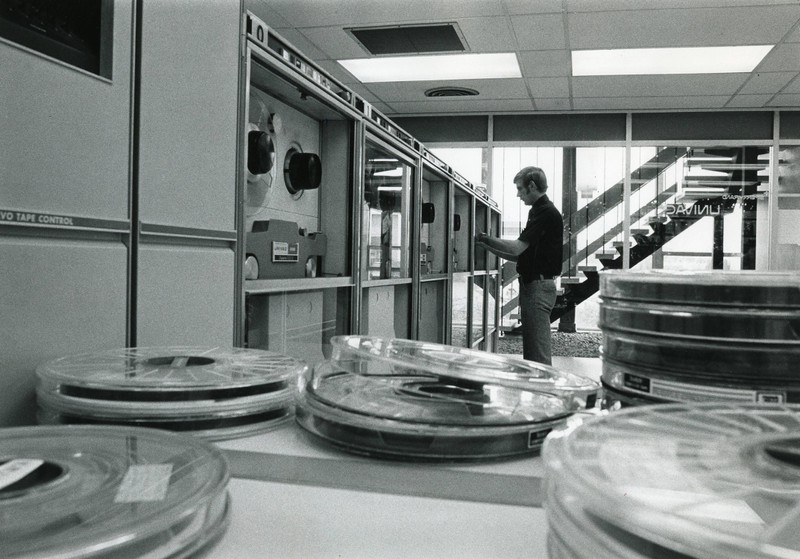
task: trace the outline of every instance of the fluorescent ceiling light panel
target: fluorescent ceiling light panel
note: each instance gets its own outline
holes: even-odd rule
[[[432,81],[478,79],[521,78],[521,73],[515,53],[494,53],[492,54],[463,54],[412,56],[341,60],[338,62],[363,83],[421,81]]]
[[[572,60],[573,76],[624,75],[683,74],[702,74],[751,72],[771,49],[774,45],[754,45],[748,46],[665,48],[586,50],[572,51]]]

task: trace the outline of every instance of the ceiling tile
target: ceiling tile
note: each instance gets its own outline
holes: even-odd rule
[[[576,110],[642,110],[651,109],[655,110],[700,109],[713,109],[722,108],[728,100],[729,96],[665,96],[663,97],[626,97],[604,98],[582,98],[574,100],[573,104]]]
[[[404,22],[447,21],[459,18],[498,15],[504,14],[503,6],[495,0],[438,0],[434,2],[427,0],[319,0],[309,1],[287,0],[270,0],[270,4],[275,11],[298,27],[310,27],[322,24],[329,26],[389,25]]]
[[[322,58],[337,60],[352,58],[365,58],[371,56],[354,38],[340,27],[316,27],[312,28],[303,28],[299,30],[307,40],[313,44],[317,52],[323,53]]]
[[[567,50],[545,50],[543,51],[525,51],[520,53],[520,61],[524,76],[533,77],[570,76],[570,59]]]
[[[416,102],[399,102],[390,103],[396,114],[408,115],[419,114],[479,113],[492,112],[513,112],[532,111],[534,107],[530,99],[511,99],[498,102],[489,100],[485,101],[474,98],[467,100],[459,97],[452,100],[440,99]]]
[[[704,95],[712,92],[716,94],[723,93],[729,95],[734,94],[749,74],[725,74],[709,75],[699,74],[695,75],[621,76],[572,77],[572,89],[574,97],[633,97],[637,96],[654,97],[690,95]]]
[[[782,44],[777,46],[769,53],[758,67],[758,70],[767,72],[774,71],[800,71],[800,43],[791,43],[787,44]]]
[[[767,106],[782,107],[800,107],[800,94],[782,94],[775,96],[775,98],[768,103]]]
[[[460,19],[456,22],[467,44],[468,50],[474,52],[512,52],[516,50],[516,43],[508,17],[492,17],[490,18],[472,18]]]
[[[562,14],[546,14],[542,15],[518,16],[512,18],[512,22],[520,50],[536,50],[557,49],[566,48],[563,19]]]
[[[291,23],[286,20],[281,16],[272,8],[271,3],[263,0],[246,0],[245,7],[269,26],[274,29],[281,27],[290,27]]]
[[[741,6],[743,2],[739,0],[601,0],[566,0],[568,12],[595,11],[637,10],[672,9],[677,8],[681,9],[702,7],[707,8],[713,7],[726,8]],[[746,4],[750,6],[759,6],[790,5],[795,4],[795,0],[747,0]]]
[[[784,42],[800,42],[800,26],[799,26],[794,29],[784,38]]]
[[[571,109],[571,103],[569,99],[561,98],[535,98],[535,104],[536,110],[547,111],[567,111]]]
[[[799,75],[792,81],[791,81],[781,93],[800,93],[800,75]]]
[[[755,72],[751,74],[750,78],[739,92],[741,94],[753,94],[768,93],[772,94],[776,93],[788,83],[791,79],[795,77],[796,72]]]
[[[763,10],[757,7],[725,8],[697,8],[674,10],[653,10],[569,13],[568,26],[570,46],[575,49],[663,47],[686,46],[717,46],[737,44],[776,44],[800,17],[800,5],[789,5]]]
[[[425,100],[424,92],[429,89],[439,87],[464,87],[477,90],[479,95],[469,98],[478,100],[491,99],[530,99],[523,79],[498,79],[496,80],[460,80],[441,82],[432,81],[428,82],[371,83],[368,87],[371,92],[384,101],[388,103],[405,100],[412,101],[416,99]],[[438,101],[438,99],[431,99],[431,101]]]
[[[762,107],[772,98],[772,94],[752,94],[744,95],[740,94],[733,97],[725,106],[729,108],[745,108]]]
[[[510,15],[536,14],[545,13],[561,13],[563,9],[562,0],[504,0],[504,3]]]
[[[553,98],[558,97],[569,97],[569,80],[565,77],[550,77],[548,78],[535,78],[527,80],[527,82],[532,94],[535,98],[544,97],[549,97]]]

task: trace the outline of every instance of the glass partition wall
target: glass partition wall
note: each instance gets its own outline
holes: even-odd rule
[[[783,141],[779,151],[778,160],[775,164],[777,168],[777,194],[775,198],[773,229],[773,269],[780,270],[800,270],[800,144],[796,145]]]
[[[411,218],[411,208],[416,168],[414,162],[398,150],[376,138],[369,137],[366,143],[364,155],[364,194],[361,206],[361,268],[362,282],[361,331],[371,335],[392,338],[412,338],[412,333]]]
[[[600,270],[622,268],[624,264],[633,269],[698,270],[767,270],[770,266],[770,224],[777,229],[776,251],[781,262],[772,268],[787,266],[797,270],[800,229],[792,218],[800,211],[799,146],[786,146],[781,149],[776,217],[771,216],[769,193],[771,189],[772,149],[769,145],[704,144],[688,145],[635,145],[630,148],[630,178],[626,186],[626,146],[494,147],[492,160],[493,194],[499,201],[503,217],[501,237],[517,238],[526,221],[528,209],[516,197],[512,182],[517,170],[528,165],[540,166],[548,176],[548,195],[564,216],[564,249],[558,301],[553,314],[553,326],[566,331],[596,328],[598,312],[597,281]],[[507,280],[513,276],[513,263],[503,265],[501,326],[508,330],[517,326],[518,282]],[[626,188],[629,193],[627,213],[625,199]]]
[[[420,283],[417,339],[437,343],[446,343],[449,322],[447,301],[450,269],[451,263],[448,257],[450,244],[448,232],[450,211],[450,180],[426,162],[423,167],[421,187],[419,242],[419,271]]]

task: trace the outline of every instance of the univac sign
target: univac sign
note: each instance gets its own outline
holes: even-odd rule
[[[722,208],[720,204],[667,204],[665,214],[672,219],[698,219],[702,217],[722,215]]]

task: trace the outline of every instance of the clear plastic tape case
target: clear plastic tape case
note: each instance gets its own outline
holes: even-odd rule
[[[599,404],[599,383],[570,374],[564,374],[553,368],[488,353],[417,341],[356,336],[333,337],[332,358],[309,369],[299,382],[297,420],[303,428],[329,443],[350,452],[386,458],[417,460],[484,460],[538,452],[546,435],[575,412]]]
[[[47,362],[37,368],[37,394],[40,422],[48,424],[76,423],[129,425],[183,431],[211,441],[244,436],[266,431],[280,425],[293,415],[296,379],[307,368],[303,361],[277,353],[255,349],[171,346],[121,349],[67,356]]]
[[[755,307],[712,307],[696,305],[674,305],[606,299],[600,303],[598,326],[602,329],[612,329],[629,332],[679,338],[710,340],[731,343],[800,345],[800,307],[793,309],[767,309]]]
[[[230,518],[227,488],[229,472],[226,460],[219,450],[200,440],[158,430],[101,426],[38,426],[0,430],[0,556],[11,559],[16,557],[61,559],[82,557],[124,559],[145,556],[152,559],[188,557],[210,546],[224,532]]]
[[[616,550],[616,557],[663,557],[668,556],[737,559],[800,557],[800,534],[795,527],[800,503],[800,414],[799,406],[716,403],[712,404],[668,404],[630,408],[554,431],[545,441],[542,453],[546,470],[547,506],[552,512],[556,536],[567,539],[579,525],[595,545]]]
[[[615,299],[663,304],[679,304],[709,306],[738,307],[778,308],[800,309],[800,277],[794,272],[767,272],[742,270],[730,271],[694,271],[680,272],[659,270],[627,271],[605,271],[600,274],[600,299]]]
[[[594,407],[598,400],[600,385],[593,380],[542,364],[511,356],[427,342],[364,336],[335,336],[331,341],[333,349],[330,361],[342,369],[358,374],[391,375],[399,371],[408,371],[412,374],[428,374],[444,379],[454,379],[550,393],[569,401],[577,409]]]

